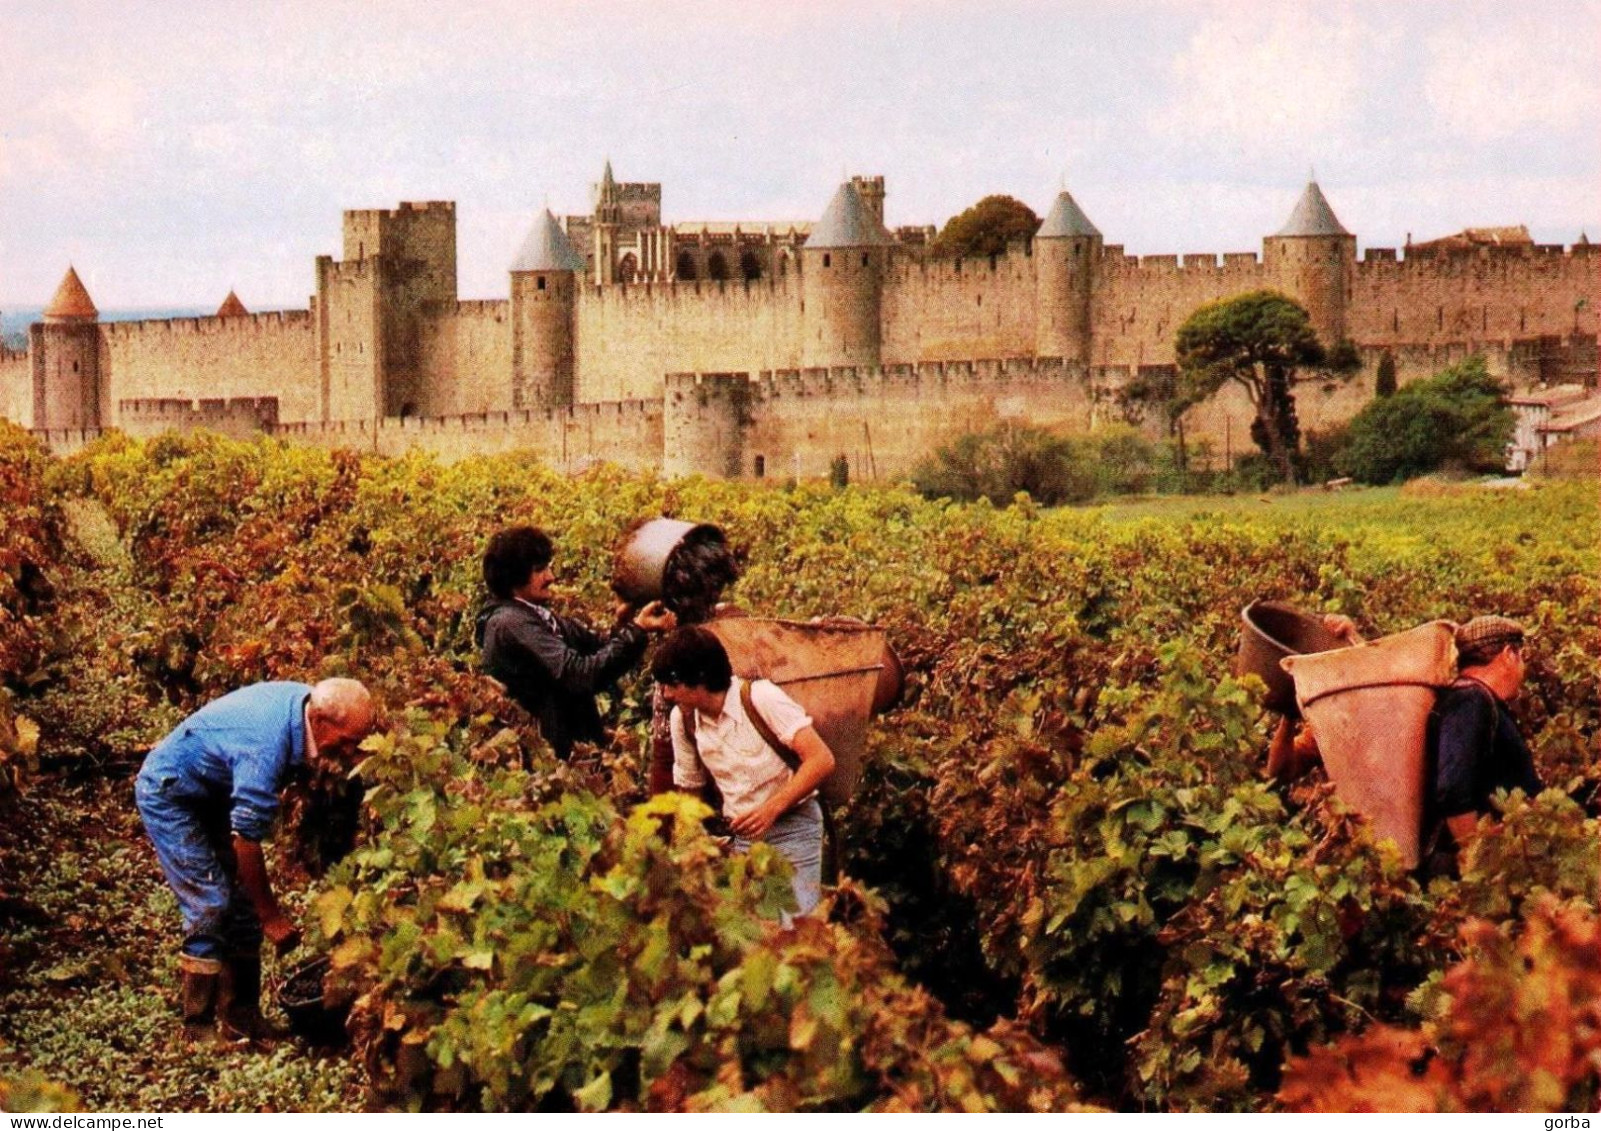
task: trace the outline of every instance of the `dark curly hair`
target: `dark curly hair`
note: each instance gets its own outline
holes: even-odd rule
[[[652,674],[657,683],[700,688],[714,692],[727,691],[731,685],[732,669],[726,650],[717,636],[704,626],[681,627],[660,644],[652,660]]]
[[[531,526],[516,526],[500,530],[490,539],[483,558],[483,576],[488,589],[499,599],[510,599],[515,589],[527,583],[533,573],[549,565],[554,555],[554,546],[550,537],[541,529]]]

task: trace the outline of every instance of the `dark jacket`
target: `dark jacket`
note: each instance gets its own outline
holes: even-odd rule
[[[575,741],[603,742],[605,736],[593,696],[636,664],[644,653],[647,635],[634,625],[621,626],[607,639],[579,622],[517,600],[495,600],[486,605],[477,619],[476,635],[485,671],[505,685],[511,697],[538,720],[542,732],[559,758],[567,758]]]
[[[1427,875],[1455,875],[1456,847],[1445,820],[1466,813],[1481,814],[1492,812],[1491,797],[1499,790],[1521,790],[1532,799],[1543,789],[1529,750],[1507,705],[1483,684],[1471,678],[1462,677],[1439,691],[1430,720],[1428,744],[1429,790],[1425,800],[1424,854]]]

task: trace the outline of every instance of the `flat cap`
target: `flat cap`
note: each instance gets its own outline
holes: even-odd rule
[[[1459,655],[1459,664],[1464,666],[1490,660],[1508,645],[1520,645],[1527,635],[1522,623],[1505,617],[1490,615],[1475,617],[1458,627],[1455,634],[1455,641]]]

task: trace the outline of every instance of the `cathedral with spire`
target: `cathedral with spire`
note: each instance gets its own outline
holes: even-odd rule
[[[947,259],[931,251],[932,226],[887,226],[885,179],[857,175],[840,184],[814,220],[664,223],[661,184],[617,182],[608,160],[586,215],[537,214],[509,262],[506,299],[462,300],[457,293],[455,204],[438,200],[344,214],[342,256],[318,256],[306,309],[252,314],[232,291],[213,317],[106,323],[72,267],[23,351],[0,351],[0,412],[63,446],[113,426],[135,433],[195,426],[387,449],[533,447],[566,468],[601,459],[711,475],[813,474],[842,455],[868,475],[894,474],[937,444],[1005,418],[1079,430],[1117,421],[1120,388],[1172,366],[1174,332],[1199,305],[1268,288],[1301,303],[1325,347],[1348,344],[1362,363],[1356,379],[1330,385],[1297,406],[1307,427],[1348,419],[1373,393],[1373,373],[1387,356],[1403,382],[1475,353],[1520,389],[1578,379],[1594,385],[1600,260],[1585,239],[1570,247],[1534,244],[1524,227],[1476,228],[1398,249],[1359,246],[1313,180],[1258,250],[1135,256],[1108,242],[1077,199],[1061,190],[1034,235],[981,259]],[[1223,397],[1193,414],[1197,432],[1245,436],[1250,408]]]

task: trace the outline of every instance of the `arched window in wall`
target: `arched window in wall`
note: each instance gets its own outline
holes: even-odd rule
[[[722,251],[715,251],[709,256],[707,264],[709,279],[719,281],[726,280],[729,276],[727,261]]]
[[[756,280],[761,278],[762,270],[760,261],[753,251],[747,250],[740,255],[740,268],[742,277],[747,280]]]
[[[620,282],[631,283],[636,280],[638,273],[638,257],[632,252],[628,252],[622,258],[619,265],[618,275]]]
[[[693,256],[687,251],[683,251],[677,256],[675,269],[676,277],[682,281],[692,281],[698,278],[698,274]]]

